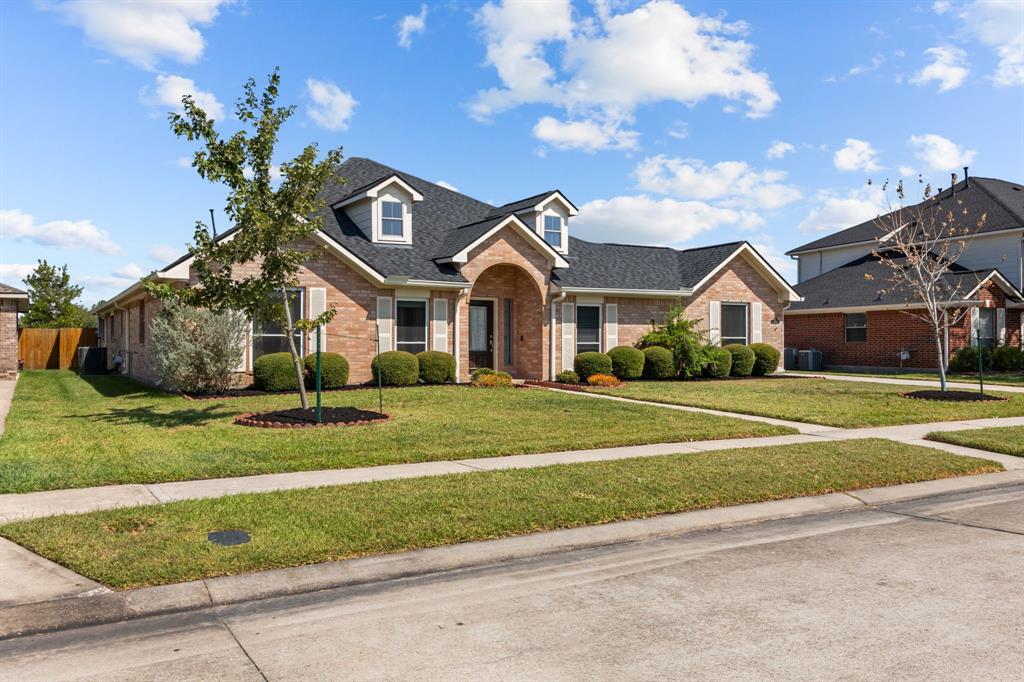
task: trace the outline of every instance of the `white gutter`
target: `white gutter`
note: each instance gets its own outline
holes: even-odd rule
[[[552,295],[551,301],[550,322],[550,344],[549,353],[550,357],[549,368],[549,376],[551,381],[555,381],[556,375],[556,349],[557,335],[556,330],[557,322],[556,315],[557,305],[563,301],[567,296],[567,292],[564,290],[556,296]]]
[[[455,362],[455,367],[456,383],[459,383],[461,375],[461,357],[460,334],[460,303],[470,294],[470,288],[466,287],[460,290],[455,299],[453,342],[453,347]]]
[[[688,297],[693,294],[694,289],[664,290],[624,289],[602,288],[570,287],[559,287],[560,291],[566,294],[599,294],[620,297],[668,297],[673,298]]]

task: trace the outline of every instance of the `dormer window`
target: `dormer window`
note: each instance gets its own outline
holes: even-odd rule
[[[555,215],[544,215],[544,238],[548,243],[557,248],[562,247],[562,217]]]
[[[404,231],[403,203],[395,201],[383,201],[381,206],[382,224],[382,235],[386,237],[394,237],[399,238],[403,237]]]

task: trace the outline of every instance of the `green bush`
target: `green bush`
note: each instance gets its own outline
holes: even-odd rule
[[[673,353],[666,348],[659,346],[651,346],[644,349],[645,361],[643,375],[644,379],[660,380],[674,378],[677,373]]]
[[[292,359],[291,354],[286,352],[263,354],[253,362],[253,378],[256,388],[266,391],[277,391],[298,390],[298,383]]]
[[[485,388],[510,388],[514,385],[511,375],[505,372],[492,370],[480,374],[472,380],[472,385]]]
[[[383,385],[396,386],[411,386],[417,383],[419,376],[419,364],[415,355],[404,351],[387,351],[375,357],[372,361],[371,365],[374,381],[380,381]]]
[[[732,354],[732,366],[730,372],[731,376],[739,376],[741,377],[750,376],[755,362],[755,352],[748,347],[741,344],[730,344],[723,347]]]
[[[963,372],[976,372],[978,369],[978,360],[979,348],[971,346],[967,346],[957,350],[951,359],[949,365],[950,371]],[[981,352],[983,368],[986,372],[992,369],[992,351],[988,348],[982,348]]]
[[[629,346],[617,346],[609,351],[607,355],[611,358],[612,364],[612,371],[615,376],[622,380],[626,380],[639,379],[642,375],[645,362],[645,357],[642,351],[636,348]]]
[[[1017,347],[1011,346],[1000,346],[992,351],[992,366],[994,370],[1005,372],[1014,372],[1024,370],[1024,351]]]
[[[704,375],[710,378],[714,378],[718,379],[728,377],[730,373],[733,362],[733,357],[731,352],[724,348],[718,347],[710,347],[708,350],[709,361],[704,370]]]
[[[606,354],[598,352],[585,352],[577,355],[574,360],[574,370],[581,380],[585,381],[590,376],[594,374],[612,374],[612,359]]]
[[[580,384],[580,377],[573,370],[565,370],[560,372],[556,375],[555,380],[557,383],[570,384]]]
[[[349,365],[347,361],[342,355],[331,352],[321,352],[321,388],[330,389],[343,387],[348,383],[349,373]],[[305,383],[308,388],[316,388],[316,352],[304,357],[305,377]]]
[[[490,368],[483,367],[473,370],[470,377],[472,382],[482,376],[496,374],[496,370]]]
[[[453,355],[442,351],[424,351],[416,355],[419,365],[419,379],[426,384],[441,384],[455,381],[456,362]]]
[[[668,349],[672,352],[675,366],[674,374],[687,378],[698,376],[707,364],[706,341],[704,332],[698,328],[699,319],[692,320],[686,319],[684,308],[672,306],[665,323],[651,322],[651,330],[637,342],[637,348],[642,349],[654,346],[660,346]]]
[[[194,307],[169,299],[164,302],[160,310],[153,318],[150,329],[150,339],[155,369],[163,387],[193,393],[222,393],[229,388],[240,363],[244,358],[244,348],[248,325],[244,316],[227,311],[219,312]]]
[[[781,356],[780,352],[774,347],[770,345],[762,343],[753,343],[749,347],[755,355],[755,359],[751,374],[754,376],[766,376],[772,374],[777,370]]]

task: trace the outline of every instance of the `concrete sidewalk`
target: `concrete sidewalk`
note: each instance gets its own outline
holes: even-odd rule
[[[557,464],[567,464],[741,448],[749,448],[851,439],[882,438],[939,449],[959,455],[989,459],[1001,463],[1007,470],[1024,469],[1024,458],[922,440],[931,431],[951,431],[994,426],[1024,426],[1024,417],[1014,417],[859,429],[819,427],[809,433],[767,437],[666,443],[497,457],[452,460],[343,469],[310,471],[151,484],[129,484],[17,494],[0,494],[0,523],[54,515],[80,513],[120,507],[156,504],[188,499],[203,499],[243,493],[254,493],[481,471],[542,467]],[[581,395],[605,399],[618,398],[586,393]],[[671,410],[677,406],[657,405]],[[742,419],[748,415],[731,415]]]
[[[6,417],[11,407],[18,378],[11,380],[5,379],[0,381],[0,436],[4,433]]]
[[[799,373],[779,375],[800,378],[817,378],[830,380],[866,383],[875,383],[932,388],[936,388],[940,386],[938,379],[933,381],[929,380],[893,377],[859,376],[840,375],[824,373]],[[985,391],[1019,393],[1024,393],[1024,386],[1015,386],[985,383]],[[978,391],[978,384],[952,381],[947,381],[947,388],[970,390]]]

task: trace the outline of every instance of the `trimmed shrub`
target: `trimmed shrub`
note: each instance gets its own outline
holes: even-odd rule
[[[560,372],[556,375],[555,380],[557,383],[570,384],[580,384],[580,377],[573,370],[565,370]]]
[[[1012,346],[1000,346],[992,351],[992,366],[995,371],[1010,372],[1021,371],[1024,367],[1024,352],[1019,348]]]
[[[754,376],[766,376],[772,374],[777,370],[781,356],[780,352],[774,347],[770,345],[762,343],[755,343],[748,346],[754,353],[755,359],[751,374]]]
[[[165,388],[193,393],[222,393],[228,389],[239,364],[244,358],[244,343],[249,324],[242,315],[193,307],[168,299],[151,321],[150,334],[155,370]]]
[[[415,355],[404,351],[387,351],[375,357],[372,361],[371,365],[374,381],[380,381],[383,385],[396,386],[411,386],[417,383],[419,376],[419,363]]]
[[[583,380],[594,374],[612,374],[612,360],[607,354],[596,352],[585,352],[577,355],[574,360],[574,370],[579,377]]]
[[[321,388],[325,389],[342,388],[348,383],[349,373],[349,365],[346,359],[339,354],[331,352],[321,352]],[[303,361],[305,370],[305,383],[308,388],[315,389],[316,383],[316,352],[306,356]]]
[[[659,346],[651,346],[643,350],[645,357],[643,376],[646,379],[658,380],[674,378],[676,375],[676,368],[674,358],[672,352],[666,348]]]
[[[587,378],[587,383],[591,386],[613,387],[622,385],[622,381],[616,376],[605,374],[593,374]]]
[[[472,381],[473,386],[488,388],[511,388],[513,384],[511,375],[505,372],[491,370],[490,372],[481,374]]]
[[[292,359],[291,354],[286,352],[264,354],[257,358],[253,364],[253,378],[255,386],[260,390],[269,391],[285,391],[298,389],[298,383]]]
[[[480,377],[496,373],[496,370],[485,367],[474,369],[470,377],[472,382]]]
[[[957,350],[951,359],[949,365],[950,371],[963,372],[977,372],[978,368],[978,360],[979,348],[971,346],[967,346]],[[982,348],[981,352],[983,367],[985,371],[991,370],[992,366],[992,351],[988,348]]]
[[[419,380],[426,384],[441,384],[455,381],[455,375],[456,363],[453,355],[442,351],[424,351],[416,355],[419,365]]]
[[[710,347],[708,350],[709,361],[704,370],[704,375],[710,378],[721,379],[729,376],[733,361],[733,357],[731,352],[724,348],[718,347]]]
[[[732,354],[732,366],[730,371],[730,375],[743,377],[751,375],[755,361],[755,352],[748,347],[741,344],[730,344],[723,347]]]
[[[612,373],[621,380],[639,379],[642,375],[645,361],[645,357],[642,351],[636,348],[629,346],[617,346],[609,351],[607,355],[611,358],[612,364]]]

